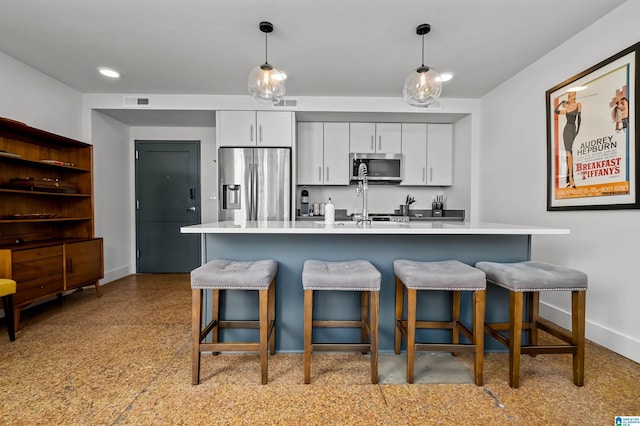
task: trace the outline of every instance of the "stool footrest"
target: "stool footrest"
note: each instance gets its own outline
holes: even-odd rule
[[[260,343],[250,342],[219,342],[217,343],[200,343],[199,348],[200,352],[205,351],[217,352],[232,351],[251,351],[260,352]]]
[[[312,327],[335,328],[358,328],[362,327],[362,321],[352,320],[312,320]]]
[[[493,327],[497,324],[485,324],[485,332],[490,334],[493,338],[497,340],[502,344],[507,347],[509,347],[509,338],[505,336],[498,332],[498,330],[502,330],[505,329],[501,327],[495,328],[497,327]],[[506,329],[508,330],[508,326]]]
[[[219,323],[220,328],[259,328],[260,324],[259,320],[220,320]]]
[[[371,352],[371,345],[368,343],[315,343],[311,345],[312,351],[317,352]]]
[[[561,353],[573,354],[577,353],[577,346],[555,345],[538,345],[534,346],[521,346],[521,354],[563,354]]]
[[[543,318],[539,318],[537,322],[537,326],[542,330],[564,341],[569,344],[573,344],[571,336],[569,332],[555,324]]]
[[[421,352],[474,352],[476,348],[476,345],[468,344],[441,344],[435,343],[431,344],[427,343],[415,343],[415,350]]]

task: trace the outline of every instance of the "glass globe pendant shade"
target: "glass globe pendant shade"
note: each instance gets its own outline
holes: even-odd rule
[[[248,79],[248,91],[251,97],[257,102],[265,104],[273,104],[279,102],[283,97],[285,93],[285,78],[284,74],[266,62],[265,64],[255,67],[250,73]]]
[[[425,107],[435,102],[440,97],[442,90],[442,80],[439,72],[432,68],[424,66],[421,66],[411,73],[405,80],[403,88],[403,97],[407,103],[414,106]]]

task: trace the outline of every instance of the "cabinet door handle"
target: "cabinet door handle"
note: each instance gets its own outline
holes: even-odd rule
[[[379,137],[378,150],[381,150],[382,149],[381,140],[382,138],[380,134]]]
[[[322,170],[320,165],[318,168],[318,181],[321,182],[322,182]]]
[[[329,167],[327,167],[326,170],[326,177],[325,181],[328,182],[330,181],[329,172]]]
[[[250,142],[253,142],[254,141],[253,137],[254,131],[253,125],[250,125]]]
[[[262,127],[261,125],[258,127],[259,131],[259,142],[262,142],[263,141],[262,132]]]
[[[426,167],[422,169],[422,181],[425,182],[426,182]]]
[[[430,170],[430,174],[429,181],[432,182],[433,180],[433,167],[431,167]]]
[[[371,139],[371,150],[373,151],[375,148],[375,144],[374,137],[372,134]]]
[[[71,274],[72,273],[73,273],[72,259],[69,259],[67,262],[67,273]]]

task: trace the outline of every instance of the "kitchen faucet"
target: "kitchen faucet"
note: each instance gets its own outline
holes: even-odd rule
[[[364,163],[360,163],[358,169],[358,178],[360,179],[356,193],[358,197],[362,197],[363,201],[362,208],[362,216],[358,219],[358,223],[362,222],[367,223],[371,222],[369,218],[368,207],[368,182],[367,178],[368,174],[367,165]]]

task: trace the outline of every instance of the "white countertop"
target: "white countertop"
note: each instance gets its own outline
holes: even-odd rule
[[[548,235],[569,234],[570,229],[536,227],[532,226],[478,222],[412,222],[405,224],[382,222],[374,222],[365,226],[351,222],[336,222],[330,226],[320,221],[253,221],[238,223],[231,221],[221,221],[189,226],[181,227],[181,233],[242,234],[358,234],[387,235],[425,235],[430,234],[457,235]]]

